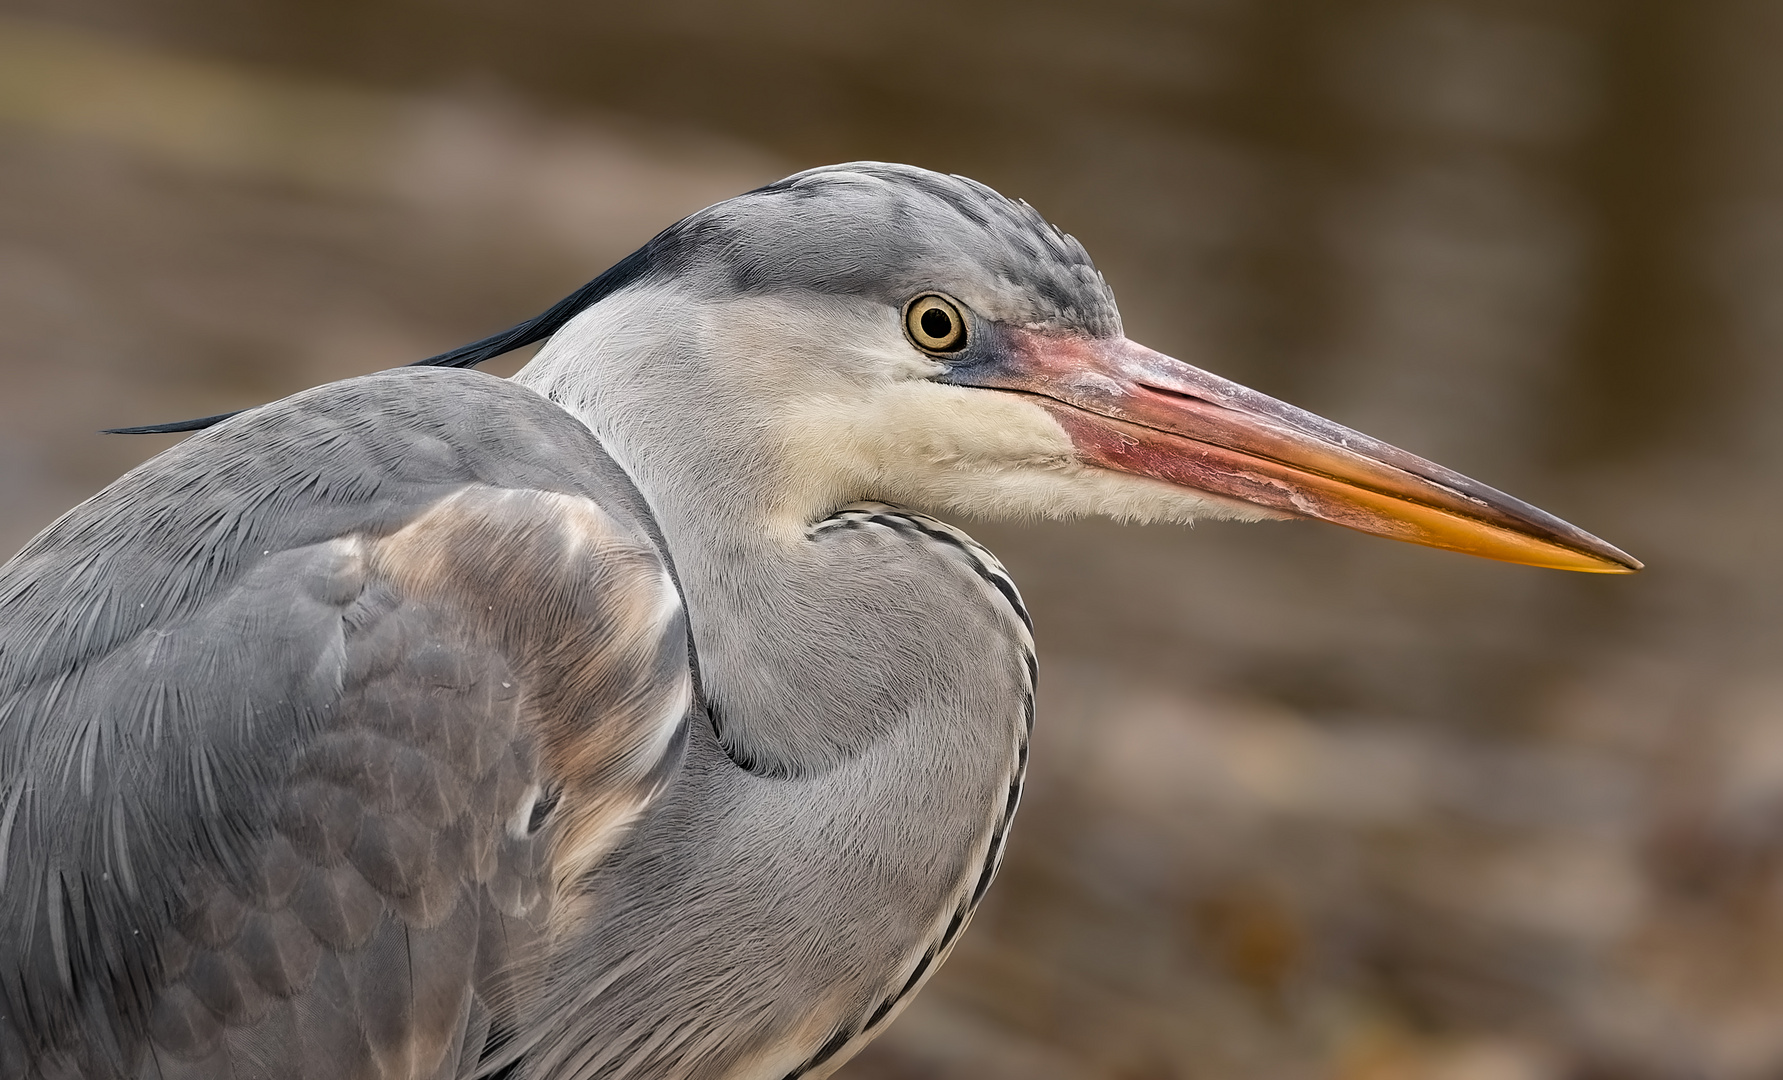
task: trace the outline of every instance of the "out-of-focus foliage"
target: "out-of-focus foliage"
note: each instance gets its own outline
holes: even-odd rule
[[[217,412],[454,346],[538,311],[685,211],[801,166],[864,156],[966,172],[1032,202],[1086,243],[1118,292],[1131,336],[1433,457],[1573,519],[1648,562],[1639,578],[1600,580],[1487,564],[1306,525],[1125,529],[1110,525],[976,528],[1016,572],[1040,624],[1043,699],[1029,797],[993,899],[931,990],[844,1076],[1148,1080],[1255,1077],[1348,1080],[1753,1080],[1783,1074],[1783,580],[1774,552],[1783,536],[1783,63],[1783,7],[1758,0],[995,3],[498,3],[493,0],[0,0],[0,543],[15,547],[57,512],[169,441],[101,439],[94,428]]]

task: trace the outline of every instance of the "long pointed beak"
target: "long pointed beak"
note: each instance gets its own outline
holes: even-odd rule
[[[1540,509],[1427,460],[1122,338],[1102,339],[1001,328],[1005,346],[996,360],[964,365],[949,376],[951,382],[1030,394],[1062,424],[1084,462],[1299,516],[1327,521],[1370,534],[1520,564],[1599,573],[1631,573],[1643,564],[1600,539]]]

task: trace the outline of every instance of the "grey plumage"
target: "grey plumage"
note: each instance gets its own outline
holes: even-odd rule
[[[40,534],[0,575],[7,620],[0,670],[3,704],[0,936],[0,1061],[5,1075],[322,1076],[455,1074],[464,1033],[515,1008],[499,974],[522,960],[548,915],[546,857],[569,842],[594,843],[657,791],[688,730],[686,633],[641,501],[584,430],[540,398],[478,374],[418,371],[377,376],[301,395],[201,435],[123,479]],[[540,823],[516,819],[540,783],[584,785],[592,796]],[[552,708],[573,715],[593,703],[609,723],[588,733],[554,731]],[[122,514],[132,523],[132,543],[110,542]],[[563,511],[598,506],[592,523]],[[467,529],[479,560],[464,559]]]
[[[52,525],[0,570],[0,1076],[56,1078],[814,1078],[828,1075],[889,1022],[951,950],[994,875],[1021,791],[1034,715],[1035,654],[1026,612],[995,557],[929,513],[1182,520],[1301,514],[1493,556],[1589,569],[1635,565],[1600,540],[1454,475],[1126,342],[1111,293],[1077,242],[982,184],[867,162],[805,173],[692,215],[540,318],[433,361],[448,369],[551,334],[551,341],[514,381],[418,367],[345,381],[237,415],[135,470]],[[945,349],[920,346],[904,314],[927,295],[949,319]]]
[[[814,735],[855,756],[841,768],[796,768],[791,759],[733,762],[716,740],[723,716],[615,753],[623,733],[625,699],[688,676],[684,633],[674,621],[640,691],[596,682],[570,755],[595,758],[574,778],[543,766],[548,720],[568,713],[562,670],[523,671],[530,657],[506,637],[540,635],[550,651],[607,655],[641,612],[601,612],[625,582],[598,581],[583,610],[560,610],[567,566],[547,566],[535,585],[470,558],[433,568],[434,590],[402,571],[443,557],[433,548],[393,569],[341,545],[345,537],[388,548],[431,515],[463,530],[465,493],[579,495],[606,512],[632,547],[578,564],[609,579],[621,554],[645,577],[667,568],[648,509],[588,432],[540,397],[473,373],[403,371],[326,387],[243,415],[170,451],[71,512],[6,566],[1,664],[4,876],[0,1056],[6,1075],[454,1075],[519,1059],[520,1075],[732,1075],[760,1060],[787,1074],[819,1065],[882,1024],[941,960],[988,882],[1015,799],[1031,710],[1031,647],[995,561],[942,525],[890,507],[826,518],[811,534],[815,557],[779,586],[777,625],[819,627],[827,636],[800,666],[837,673]],[[531,788],[564,788],[557,817],[624,802],[585,830],[594,851],[671,774],[677,783],[589,878],[548,868],[553,827],[517,836],[508,825]],[[712,210],[664,240],[647,280],[705,260],[773,291],[767,268],[795,269],[773,251],[722,261],[761,227]],[[489,553],[563,524],[538,506],[488,513],[468,551]],[[935,734],[973,697],[1001,701],[984,733]],[[516,624],[492,635],[466,627],[467,609],[484,598],[512,607]],[[884,652],[857,637],[890,616],[907,643]],[[909,797],[934,834],[881,811],[890,796]],[[1064,243],[1029,210],[1003,210],[1050,245]],[[935,608],[956,612],[945,635],[919,625]],[[976,672],[987,651],[1008,657],[989,681]],[[932,790],[901,790],[911,769],[928,774]]]

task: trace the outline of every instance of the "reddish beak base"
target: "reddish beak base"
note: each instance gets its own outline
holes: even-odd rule
[[[1631,573],[1642,564],[1615,547],[1535,507],[1419,457],[1126,340],[1004,329],[1004,358],[950,381],[1031,395],[1063,426],[1086,464],[1154,479],[1295,516],[1327,521],[1370,534],[1514,563],[1596,573]]]

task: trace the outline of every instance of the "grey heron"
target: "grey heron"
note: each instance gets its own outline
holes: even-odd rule
[[[1035,647],[1017,590],[994,556],[942,518],[1323,519],[1372,533],[1527,564],[1600,572],[1637,570],[1634,559],[1559,519],[1444,468],[1128,341],[1111,292],[1080,245],[1029,208],[974,182],[906,166],[859,163],[811,170],[692,214],[537,319],[428,362],[336,383],[221,419],[64,514],[0,569],[0,1076],[38,1078],[816,1078],[830,1074],[882,1030],[944,961],[995,875],[1022,788],[1034,711]],[[464,369],[491,355],[549,338],[511,382]]]

